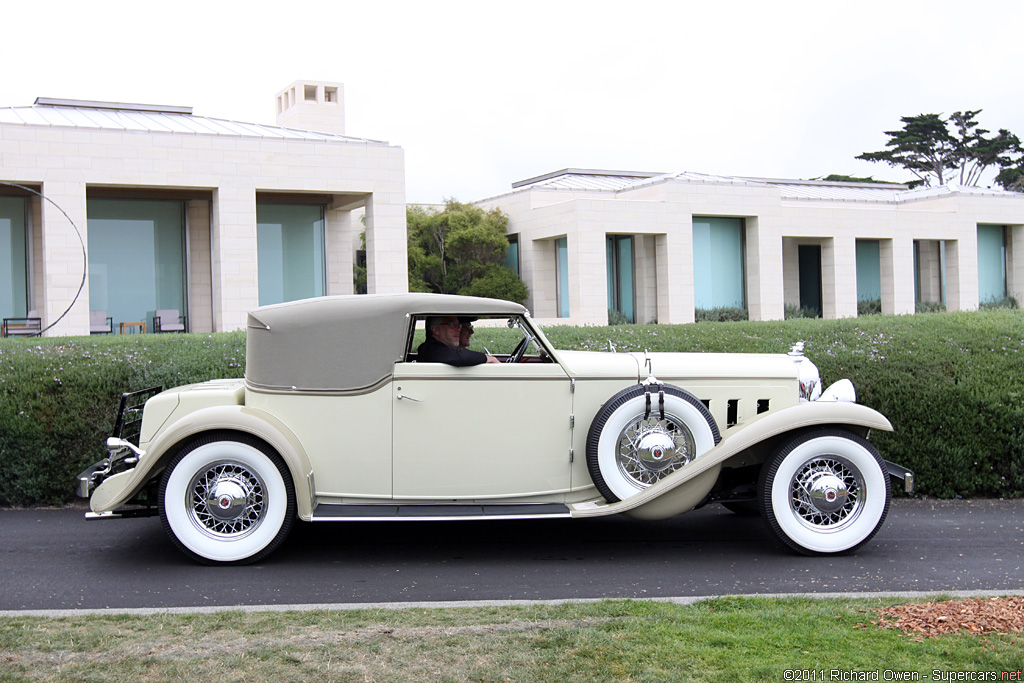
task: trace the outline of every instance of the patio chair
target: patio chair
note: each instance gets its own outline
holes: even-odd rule
[[[176,309],[163,309],[155,311],[153,322],[153,331],[156,333],[173,332],[186,332],[186,318]]]
[[[112,317],[107,316],[107,311],[103,310],[90,310],[90,334],[112,334]]]
[[[30,336],[40,333],[41,329],[41,320],[37,310],[30,310],[27,317],[21,318],[4,318],[0,331],[0,336],[6,337],[21,336]]]

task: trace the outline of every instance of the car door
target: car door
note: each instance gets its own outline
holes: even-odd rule
[[[486,364],[460,368],[437,363],[397,363],[393,383],[393,494],[395,499],[430,499],[451,501],[520,498],[562,493],[570,488],[570,467],[572,390],[570,380],[558,363]]]

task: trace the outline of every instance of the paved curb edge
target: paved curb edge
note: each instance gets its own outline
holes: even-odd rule
[[[999,590],[896,592],[776,593],[728,594],[676,597],[628,598],[595,598],[536,600],[497,600],[351,603],[264,605],[241,605],[147,608],[54,609],[36,610],[0,610],[0,618],[17,617],[53,617],[62,618],[105,615],[209,614],[231,611],[254,612],[384,610],[472,608],[483,607],[512,607],[592,603],[607,601],[661,602],[684,605],[720,598],[886,598],[917,599],[933,597],[971,598],[982,597],[997,597],[1024,593],[1024,589]]]

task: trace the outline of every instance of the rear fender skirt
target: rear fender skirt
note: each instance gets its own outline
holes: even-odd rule
[[[722,463],[756,445],[781,434],[811,427],[828,425],[856,427],[865,430],[893,431],[891,423],[877,411],[859,404],[840,402],[807,402],[762,415],[726,432],[719,444],[676,472],[628,499],[613,503],[602,501],[589,501],[570,506],[572,517],[588,517],[631,512],[631,516],[653,519],[663,519],[688,510],[697,503],[691,504],[693,496],[678,492],[670,497],[676,502],[654,503],[661,497],[712,469],[717,473]],[[697,488],[710,490],[715,480],[710,475],[695,483]],[[649,509],[643,510],[650,503]]]
[[[122,474],[127,476],[111,477],[97,488],[89,503],[94,513],[108,512],[124,504],[143,487],[147,481],[158,473],[180,444],[199,434],[214,431],[234,431],[250,434],[266,442],[279,453],[287,465],[294,483],[298,516],[308,522],[312,516],[314,486],[311,464],[298,439],[280,420],[266,412],[240,405],[229,405],[206,408],[184,415],[161,432],[155,440],[149,443],[144,456],[136,467]]]

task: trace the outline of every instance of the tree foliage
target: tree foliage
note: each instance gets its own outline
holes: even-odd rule
[[[885,132],[889,138],[885,150],[863,153],[855,158],[875,162],[882,162],[894,167],[908,170],[917,178],[910,186],[955,183],[968,186],[976,186],[987,169],[1000,169],[994,181],[1006,189],[1020,189],[1024,165],[1024,150],[1018,137],[1004,128],[991,136],[989,130],[980,128],[976,118],[982,110],[956,111],[945,119],[939,114],[924,114],[902,117],[903,129]]]
[[[527,296],[527,288],[504,263],[509,244],[506,236],[508,217],[499,209],[484,210],[479,207],[448,200],[443,211],[433,211],[417,206],[407,206],[408,251],[409,255],[409,291],[472,295],[504,299],[523,303]]]

